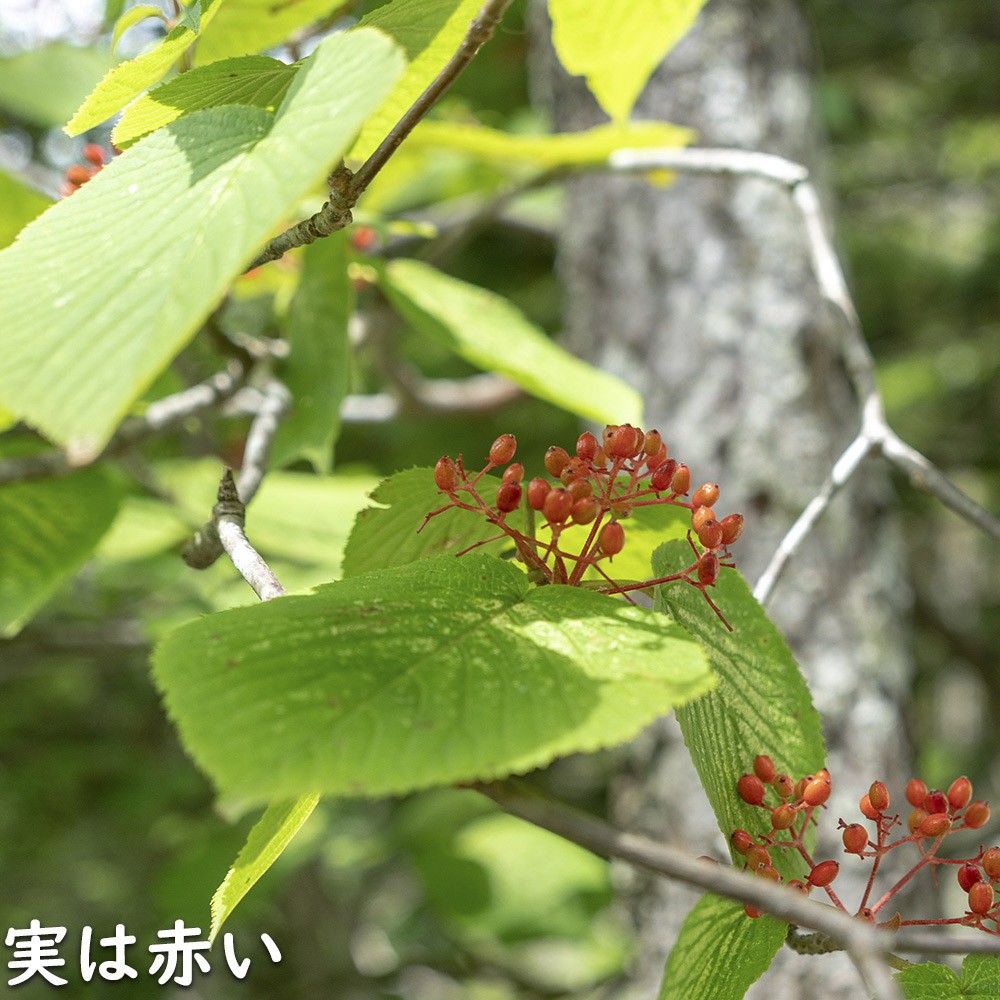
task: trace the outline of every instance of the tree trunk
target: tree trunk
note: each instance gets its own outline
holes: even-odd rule
[[[567,344],[582,357],[629,380],[646,398],[646,426],[659,428],[671,452],[690,465],[695,480],[720,483],[722,512],[743,511],[747,528],[734,550],[739,568],[751,583],[860,426],[857,402],[832,335],[837,319],[821,300],[809,263],[803,226],[786,192],[763,180],[681,176],[666,189],[625,177],[589,174],[570,183],[559,261],[565,287]],[[911,671],[904,628],[909,598],[886,470],[872,460],[861,468],[792,562],[767,607],[803,667],[824,723],[835,792],[827,817],[826,856],[841,857],[835,818],[858,819],[858,800],[876,777],[900,792],[908,776],[909,752],[900,717]],[[783,155],[822,172],[811,103],[808,35],[799,10],[788,0],[710,0],[694,29],[658,69],[638,103],[634,117],[663,119],[698,129],[701,145],[738,147]],[[618,822],[702,854],[708,842],[725,858],[725,845],[706,802],[690,806],[696,778],[673,719],[649,731],[634,747],[633,768],[615,793]],[[628,877],[640,948],[630,996],[655,997],[666,956],[694,897],[676,885],[635,875]],[[784,950],[751,997],[858,997],[860,982],[844,956],[803,957]],[[605,118],[581,83],[556,67],[547,42],[538,44],[537,90],[562,130],[581,130]],[[859,900],[867,865],[844,863],[837,890],[848,905]],[[536,8],[536,38],[545,39],[544,11]]]

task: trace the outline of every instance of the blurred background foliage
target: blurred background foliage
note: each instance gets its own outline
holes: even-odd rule
[[[74,965],[80,930],[90,924],[96,940],[121,922],[140,939],[130,958],[141,973],[130,996],[179,993],[147,976],[146,946],[178,917],[207,930],[209,901],[254,819],[230,821],[214,812],[212,790],[181,752],[146,671],[149,643],[186,618],[253,598],[227,564],[197,575],[177,559],[178,544],[205,516],[221,456],[239,452],[244,423],[201,420],[143,450],[127,470],[139,482],[98,552],[17,637],[0,643],[0,927],[25,927],[32,918],[67,928],[68,996],[102,996],[116,985],[81,981]],[[1000,7],[978,0],[804,0],[818,52],[816,94],[826,134],[838,232],[893,426],[991,511],[1000,506]],[[628,965],[629,936],[605,862],[502,814],[470,793],[442,790],[400,802],[324,802],[301,835],[226,925],[254,965],[241,983],[215,954],[216,971],[184,995],[498,1000],[611,994]],[[1000,575],[991,545],[943,507],[899,483],[912,571],[917,681],[909,724],[924,778],[934,785],[958,773],[985,779],[1000,749],[994,720],[1000,712]],[[576,438],[576,420],[537,400],[522,400],[479,418],[407,415],[386,425],[347,424],[337,445],[337,495],[322,511],[309,502],[309,475],[300,467],[269,478],[250,519],[281,578],[295,588],[335,577],[352,513],[380,476],[457,451],[478,456],[497,433],[513,430],[525,456]],[[110,26],[124,4],[108,0],[108,13],[78,0],[25,0],[0,7],[0,237],[6,242],[43,204],[12,177],[51,195],[87,140],[107,143],[107,130],[70,140],[57,129],[110,64]],[[561,303],[553,271],[558,191],[525,200],[436,261],[453,273],[506,294],[551,334],[558,332]],[[518,131],[544,124],[527,102],[525,4],[517,0],[502,28],[449,95],[438,114]],[[444,227],[503,179],[454,155],[408,154],[405,147],[360,208],[373,212],[401,211]],[[279,333],[296,267],[294,258],[240,284],[219,320],[254,332]],[[601,812],[616,758],[607,754],[559,763],[540,778],[564,798]],[[197,341],[152,390],[154,397],[203,378],[222,363],[210,344]],[[473,369],[402,330],[396,331],[400,353],[429,376],[460,377]],[[378,391],[383,378],[377,349],[357,356],[353,391]],[[159,35],[152,20],[123,36],[121,55],[132,55]],[[259,943],[264,931],[279,943],[285,960],[273,966]],[[360,291],[360,307],[380,309],[371,290]],[[26,999],[49,989],[35,983],[19,988]]]

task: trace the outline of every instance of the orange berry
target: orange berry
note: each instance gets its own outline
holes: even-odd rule
[[[576,448],[577,456],[584,461],[591,461],[595,456],[599,446],[597,440],[593,434],[586,432],[581,434],[577,441]]]
[[[818,806],[826,802],[831,793],[832,787],[829,779],[819,778],[815,778],[804,787],[802,798],[808,806]]]
[[[355,225],[351,231],[350,240],[351,245],[354,250],[361,253],[367,253],[374,249],[378,241],[378,235],[376,231],[373,227],[366,225]]]
[[[890,797],[886,786],[880,781],[873,782],[869,790],[869,799],[871,806],[880,813],[885,813],[890,803]]]
[[[963,776],[956,779],[950,786],[947,794],[948,802],[952,811],[957,811],[965,807],[971,799],[972,791],[972,785],[967,777]]]
[[[971,886],[969,893],[969,909],[974,913],[981,915],[986,914],[991,908],[993,904],[994,894],[994,889],[990,884],[980,881]]]
[[[771,864],[771,858],[767,849],[761,845],[754,844],[748,848],[745,856],[748,868],[754,872],[764,866]]]
[[[696,490],[691,499],[694,506],[712,506],[717,500],[719,496],[719,489],[717,485],[712,483],[704,483]]]
[[[505,470],[502,476],[503,483],[519,483],[523,480],[524,468],[521,463],[513,463]]]
[[[794,791],[794,784],[788,775],[781,774],[776,776],[773,780],[772,784],[779,796],[784,799],[791,797]]]
[[[881,814],[871,803],[869,794],[865,794],[862,798],[859,805],[860,810],[865,817],[872,820],[878,819]]]
[[[544,458],[544,464],[548,472],[553,476],[558,477],[569,462],[569,456],[565,449],[558,446],[552,446],[546,452]]]
[[[723,530],[722,543],[728,546],[737,540],[743,532],[744,526],[744,516],[738,513],[729,515],[720,521]]]
[[[635,454],[641,449],[643,439],[638,430],[629,424],[618,426],[609,439],[605,441],[605,448],[611,457],[626,458]]]
[[[981,862],[984,870],[991,880],[997,879],[1000,875],[1000,848],[994,847],[990,847],[984,854]]]
[[[574,524],[588,524],[593,522],[596,518],[599,511],[599,503],[591,497],[583,497],[575,502],[571,512],[571,518]]]
[[[754,843],[752,836],[746,831],[738,829],[734,831],[730,838],[733,847],[740,855],[745,855],[749,849]]]
[[[744,903],[744,908],[746,915],[751,918],[758,918],[763,915],[763,911],[760,910],[748,903]]]
[[[713,519],[704,522],[701,528],[697,533],[700,543],[707,549],[713,549],[719,547],[722,543],[722,529],[720,524]]]
[[[529,483],[527,489],[527,497],[529,506],[536,511],[542,510],[546,499],[551,488],[549,482],[540,477],[535,477]]]
[[[89,169],[79,164],[73,164],[66,169],[65,173],[65,177],[68,182],[78,186],[87,182],[91,177],[91,173]]]
[[[715,520],[715,512],[709,507],[703,506],[695,509],[692,514],[692,530],[698,533],[703,525],[710,520]]]
[[[908,827],[911,833],[917,832],[923,822],[929,815],[925,809],[921,808],[916,808],[912,810],[908,819]]]
[[[790,880],[786,885],[790,888],[793,889],[803,895],[808,895],[808,886],[800,880]]]
[[[543,517],[551,524],[563,523],[568,517],[574,505],[574,501],[570,493],[562,487],[553,487],[545,498],[542,509]]]
[[[82,156],[95,167],[100,167],[104,165],[105,161],[105,154],[102,147],[95,143],[88,143],[83,147]]]
[[[760,876],[775,882],[780,882],[781,878],[780,873],[771,865],[769,864],[758,867],[754,873]]]
[[[619,522],[612,521],[602,527],[598,536],[598,548],[604,555],[613,556],[620,552],[624,545],[624,530]]]
[[[508,463],[514,456],[516,449],[516,439],[510,433],[499,436],[490,447],[489,460],[494,465],[502,465]]]
[[[808,884],[817,887],[825,887],[834,881],[839,871],[839,863],[833,860],[825,860],[816,865],[811,871],[807,879]]]
[[[755,757],[753,767],[754,773],[766,784],[771,783],[776,776],[776,768],[771,758],[766,755],[759,755]]]
[[[790,803],[783,803],[773,810],[771,816],[771,822],[774,830],[785,830],[791,827],[795,820],[796,814],[796,810]]]
[[[860,854],[868,847],[868,834],[864,827],[860,824],[854,823],[844,828],[842,838],[845,850],[848,853]]]
[[[764,785],[760,778],[755,774],[745,774],[737,781],[737,791],[741,799],[745,802],[752,805],[760,805],[764,802],[765,790]]]
[[[670,488],[672,493],[679,495],[686,494],[690,487],[690,469],[684,464],[678,466],[671,481]]]
[[[926,784],[921,780],[914,778],[909,781],[906,787],[905,794],[907,800],[913,807],[918,808],[923,806],[928,794],[928,789]]]
[[[971,803],[966,809],[964,816],[964,826],[971,828],[977,828],[981,827],[989,820],[990,814],[990,810],[988,804],[978,800]]]
[[[588,480],[578,478],[569,483],[567,488],[576,501],[591,497],[593,494],[593,488],[591,484]]]
[[[649,430],[644,434],[643,451],[649,456],[654,456],[659,453],[663,445],[662,438],[658,431],[654,430]]]

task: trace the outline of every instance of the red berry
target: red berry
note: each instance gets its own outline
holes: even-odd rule
[[[713,519],[705,521],[700,530],[697,532],[699,540],[704,547],[708,549],[713,549],[719,547],[722,543],[722,529],[720,524]]]
[[[673,459],[669,459],[659,466],[653,473],[650,480],[651,487],[657,492],[664,492],[669,490],[674,476],[677,469],[677,463]]]
[[[872,820],[878,819],[881,815],[877,809],[871,803],[869,794],[865,794],[862,798],[859,805],[860,810],[865,817]]]
[[[614,434],[618,429],[620,425],[609,425],[611,424],[605,426],[602,433],[602,447],[606,450],[609,443]]]
[[[826,802],[831,793],[832,787],[829,779],[821,778],[815,778],[804,787],[802,798],[808,806],[818,806]]]
[[[948,802],[952,811],[957,811],[965,807],[971,799],[972,791],[972,785],[967,777],[963,776],[956,779],[950,786],[947,794]]]
[[[568,484],[567,488],[575,500],[581,500],[593,496],[593,488],[590,482],[584,479],[575,479]]]
[[[928,794],[928,789],[926,784],[921,780],[914,778],[909,781],[906,787],[905,794],[907,800],[913,807],[918,808],[923,806]]]
[[[992,847],[984,853],[982,860],[982,866],[987,875],[991,880],[1000,877],[1000,848]]]
[[[776,776],[776,768],[771,758],[766,755],[759,755],[755,757],[753,767],[754,773],[766,784],[771,783]]]
[[[353,228],[350,238],[351,245],[354,250],[363,253],[369,252],[375,247],[378,238],[376,230],[372,227],[367,225],[358,225]]]
[[[816,865],[811,871],[807,879],[808,884],[817,887],[825,887],[834,881],[839,871],[839,863],[833,860],[825,860]]]
[[[624,530],[619,522],[612,521],[602,527],[598,536],[598,548],[604,555],[613,556],[620,552],[624,545]]]
[[[565,449],[558,446],[552,446],[546,452],[544,458],[544,464],[548,472],[553,476],[558,477],[569,462],[569,456]]]
[[[514,456],[516,449],[516,441],[513,435],[509,434],[503,434],[494,441],[490,449],[489,458],[490,462],[494,465],[502,465],[508,463]]]
[[[988,804],[978,800],[971,803],[966,809],[964,816],[964,826],[971,828],[977,828],[981,827],[989,820],[990,814],[990,810]]]
[[[670,485],[671,492],[678,495],[682,495],[687,493],[690,487],[690,469],[684,464],[678,466]]]
[[[696,534],[700,532],[701,527],[708,521],[715,521],[715,513],[710,507],[702,506],[695,509],[692,514],[692,529]]]
[[[505,470],[502,476],[503,483],[519,483],[523,480],[524,468],[521,463],[513,463]]]
[[[105,156],[103,148],[95,143],[88,143],[83,147],[82,156],[95,167],[100,167],[104,165],[105,161]]]
[[[951,820],[947,813],[937,813],[929,814],[920,824],[917,831],[921,836],[932,837],[937,837],[946,832],[951,827]]]
[[[745,855],[754,842],[750,834],[746,831],[738,829],[734,831],[730,839],[733,847],[740,855]]]
[[[742,514],[736,513],[727,516],[720,521],[723,532],[722,540],[723,544],[728,546],[737,540],[743,532],[744,526],[744,518]]]
[[[930,814],[948,811],[948,803],[947,798],[943,792],[939,790],[930,790],[921,806]]]
[[[796,809],[790,804],[784,803],[777,807],[772,811],[771,820],[772,826],[774,830],[785,830],[789,828],[793,825],[796,814]]]
[[[553,487],[545,499],[542,509],[543,515],[550,524],[556,524],[561,523],[567,519],[575,502],[570,493],[562,487]]]
[[[662,438],[658,431],[654,430],[649,430],[644,434],[643,451],[650,457],[658,455],[661,450],[663,445]]]
[[[868,793],[871,806],[880,813],[885,813],[890,803],[890,797],[886,787],[880,780],[872,783]]]
[[[643,439],[638,430],[627,423],[616,428],[609,440],[604,443],[609,456],[622,458],[630,457],[641,448]]]
[[[959,867],[957,874],[957,879],[959,884],[964,891],[968,892],[975,883],[982,880],[982,875],[979,869],[975,864],[967,863]]]
[[[762,805],[765,793],[764,784],[758,776],[754,774],[748,774],[742,776],[737,783],[737,791],[742,800],[751,805]]]
[[[929,815],[923,808],[916,808],[912,810],[908,819],[908,827],[911,833],[915,833],[920,827],[923,822]]]
[[[860,854],[868,847],[868,834],[864,827],[860,824],[854,823],[844,828],[842,837],[845,850],[848,853]]]
[[[664,464],[668,459],[668,452],[666,445],[662,445],[656,453],[647,455],[645,464],[650,472],[654,471]]]
[[[772,783],[775,790],[781,798],[786,799],[792,795],[794,790],[794,784],[789,776],[782,774],[775,777]]]
[[[755,871],[767,865],[771,865],[771,858],[767,849],[761,845],[754,844],[749,847],[746,853],[746,860],[747,866],[751,871]]]
[[[576,524],[588,524],[594,521],[600,509],[598,502],[591,497],[585,497],[576,501],[571,511],[571,519]]]
[[[457,481],[457,471],[454,463],[448,456],[442,456],[435,465],[434,476],[435,482],[439,489],[450,493],[453,492]]]
[[[65,177],[68,182],[79,186],[87,182],[91,177],[91,173],[89,169],[79,164],[74,164],[66,168]]]
[[[700,584],[704,586],[713,585],[717,580],[720,570],[720,562],[718,557],[712,550],[706,550],[699,558],[697,565],[697,573]]]
[[[521,486],[517,483],[502,483],[497,492],[496,501],[497,508],[502,512],[510,512],[516,509],[520,503],[522,494]]]
[[[581,434],[577,441],[576,448],[577,456],[584,461],[591,461],[595,456],[599,446],[597,440],[593,434],[586,432]]]
[[[981,915],[985,914],[989,911],[993,904],[994,892],[993,888],[990,884],[980,881],[971,886],[969,890],[969,909],[974,913]]]
[[[719,496],[719,489],[717,485],[712,483],[705,483],[699,487],[692,496],[691,501],[695,506],[712,506],[717,500]]]
[[[760,910],[748,903],[744,903],[744,908],[746,915],[751,918],[758,918],[763,915],[763,911]]]
[[[527,497],[529,506],[536,511],[542,510],[546,499],[551,488],[550,484],[544,479],[540,477],[536,477],[529,482],[527,489]]]

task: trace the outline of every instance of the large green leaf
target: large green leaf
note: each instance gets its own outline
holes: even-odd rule
[[[674,948],[669,956],[658,1000],[742,1000],[750,986],[766,971],[786,936],[788,927],[786,923],[767,916],[751,919],[746,916],[741,903],[708,894],[698,901],[686,919]]]
[[[462,558],[438,557],[320,587],[312,595],[288,597],[207,617],[182,627],[159,646],[154,657],[154,673],[186,747],[224,794],[253,802],[318,792],[342,795],[386,795],[441,784],[491,779],[540,766],[563,754],[591,751],[629,739],[654,718],[708,690],[714,682],[698,644],[661,614],[566,585],[532,588],[519,568],[487,555]]]
[[[64,128],[71,135],[77,135],[101,123],[119,111],[144,90],[159,80],[198,36],[198,32],[209,24],[224,0],[194,0],[190,11],[197,14],[197,20],[190,16],[181,19],[155,48],[131,60],[126,61],[111,69],[90,93]]]
[[[603,108],[614,121],[625,120],[654,69],[694,22],[705,0],[629,0],[628,4],[616,0],[549,0],[549,10],[553,24],[553,42],[560,59],[569,73],[584,76],[591,90]]]
[[[895,978],[908,1000],[964,1000],[968,998],[979,998],[983,1000],[998,1000],[1000,996],[1000,957],[985,955],[968,955],[963,959],[961,980],[949,967],[930,962],[911,966],[898,973]]]
[[[340,431],[340,407],[348,388],[351,352],[347,329],[354,298],[347,272],[348,234],[346,230],[307,246],[303,254],[303,268],[298,288],[291,304],[288,334],[290,353],[281,370],[281,376],[294,397],[294,409],[279,430],[272,450],[272,465],[279,466],[301,457],[308,459],[319,472],[329,473],[333,458],[333,444]]]
[[[359,24],[378,28],[393,37],[405,50],[409,63],[398,83],[373,116],[368,120],[350,154],[352,158],[361,160],[368,157],[405,112],[436,77],[458,48],[470,25],[482,5],[482,0],[392,0],[366,15]]]
[[[218,15],[207,28],[203,27],[195,49],[195,63],[199,66],[229,57],[261,52],[286,41],[295,30],[308,24],[345,5],[343,0],[227,0]]]
[[[273,111],[279,105],[299,69],[268,57],[255,55],[224,60],[183,74],[153,89],[129,105],[112,131],[112,140],[123,150],[145,135],[186,114],[206,108],[229,104],[247,105]]]
[[[441,147],[463,151],[483,160],[505,163],[530,163],[543,168],[600,163],[614,150],[622,148],[638,148],[687,145],[696,136],[692,130],[663,122],[641,121],[602,124],[582,131],[549,135],[529,135],[513,134],[482,126],[438,121],[424,121],[416,128],[408,140],[411,147]]]
[[[50,199],[24,185],[6,173],[0,172],[0,247],[8,245],[26,225],[45,210],[51,203]]]
[[[0,635],[12,636],[79,567],[114,521],[120,500],[120,492],[113,478],[102,467],[92,467],[62,478],[11,483],[0,487]]]
[[[15,244],[0,253],[0,301],[4,302],[5,361],[0,368],[0,403],[79,455],[97,453],[129,407],[192,335],[260,244],[322,178],[401,71],[402,57],[391,42],[377,32],[353,32],[326,38],[302,68],[275,116],[257,108],[224,106],[187,115],[116,158],[76,194],[58,204],[25,229]]]
[[[317,794],[307,794],[295,800],[271,804],[249,834],[246,843],[214,895],[211,904],[212,924],[208,940],[213,941],[224,922],[251,888],[275,862],[312,813],[319,800]]]
[[[530,393],[586,418],[601,422],[642,423],[642,400],[637,392],[620,379],[596,369],[566,352],[526,319],[511,302],[493,293],[443,274],[430,266],[408,258],[391,261],[380,274],[381,286],[396,309],[414,328],[478,367],[505,375]]]

